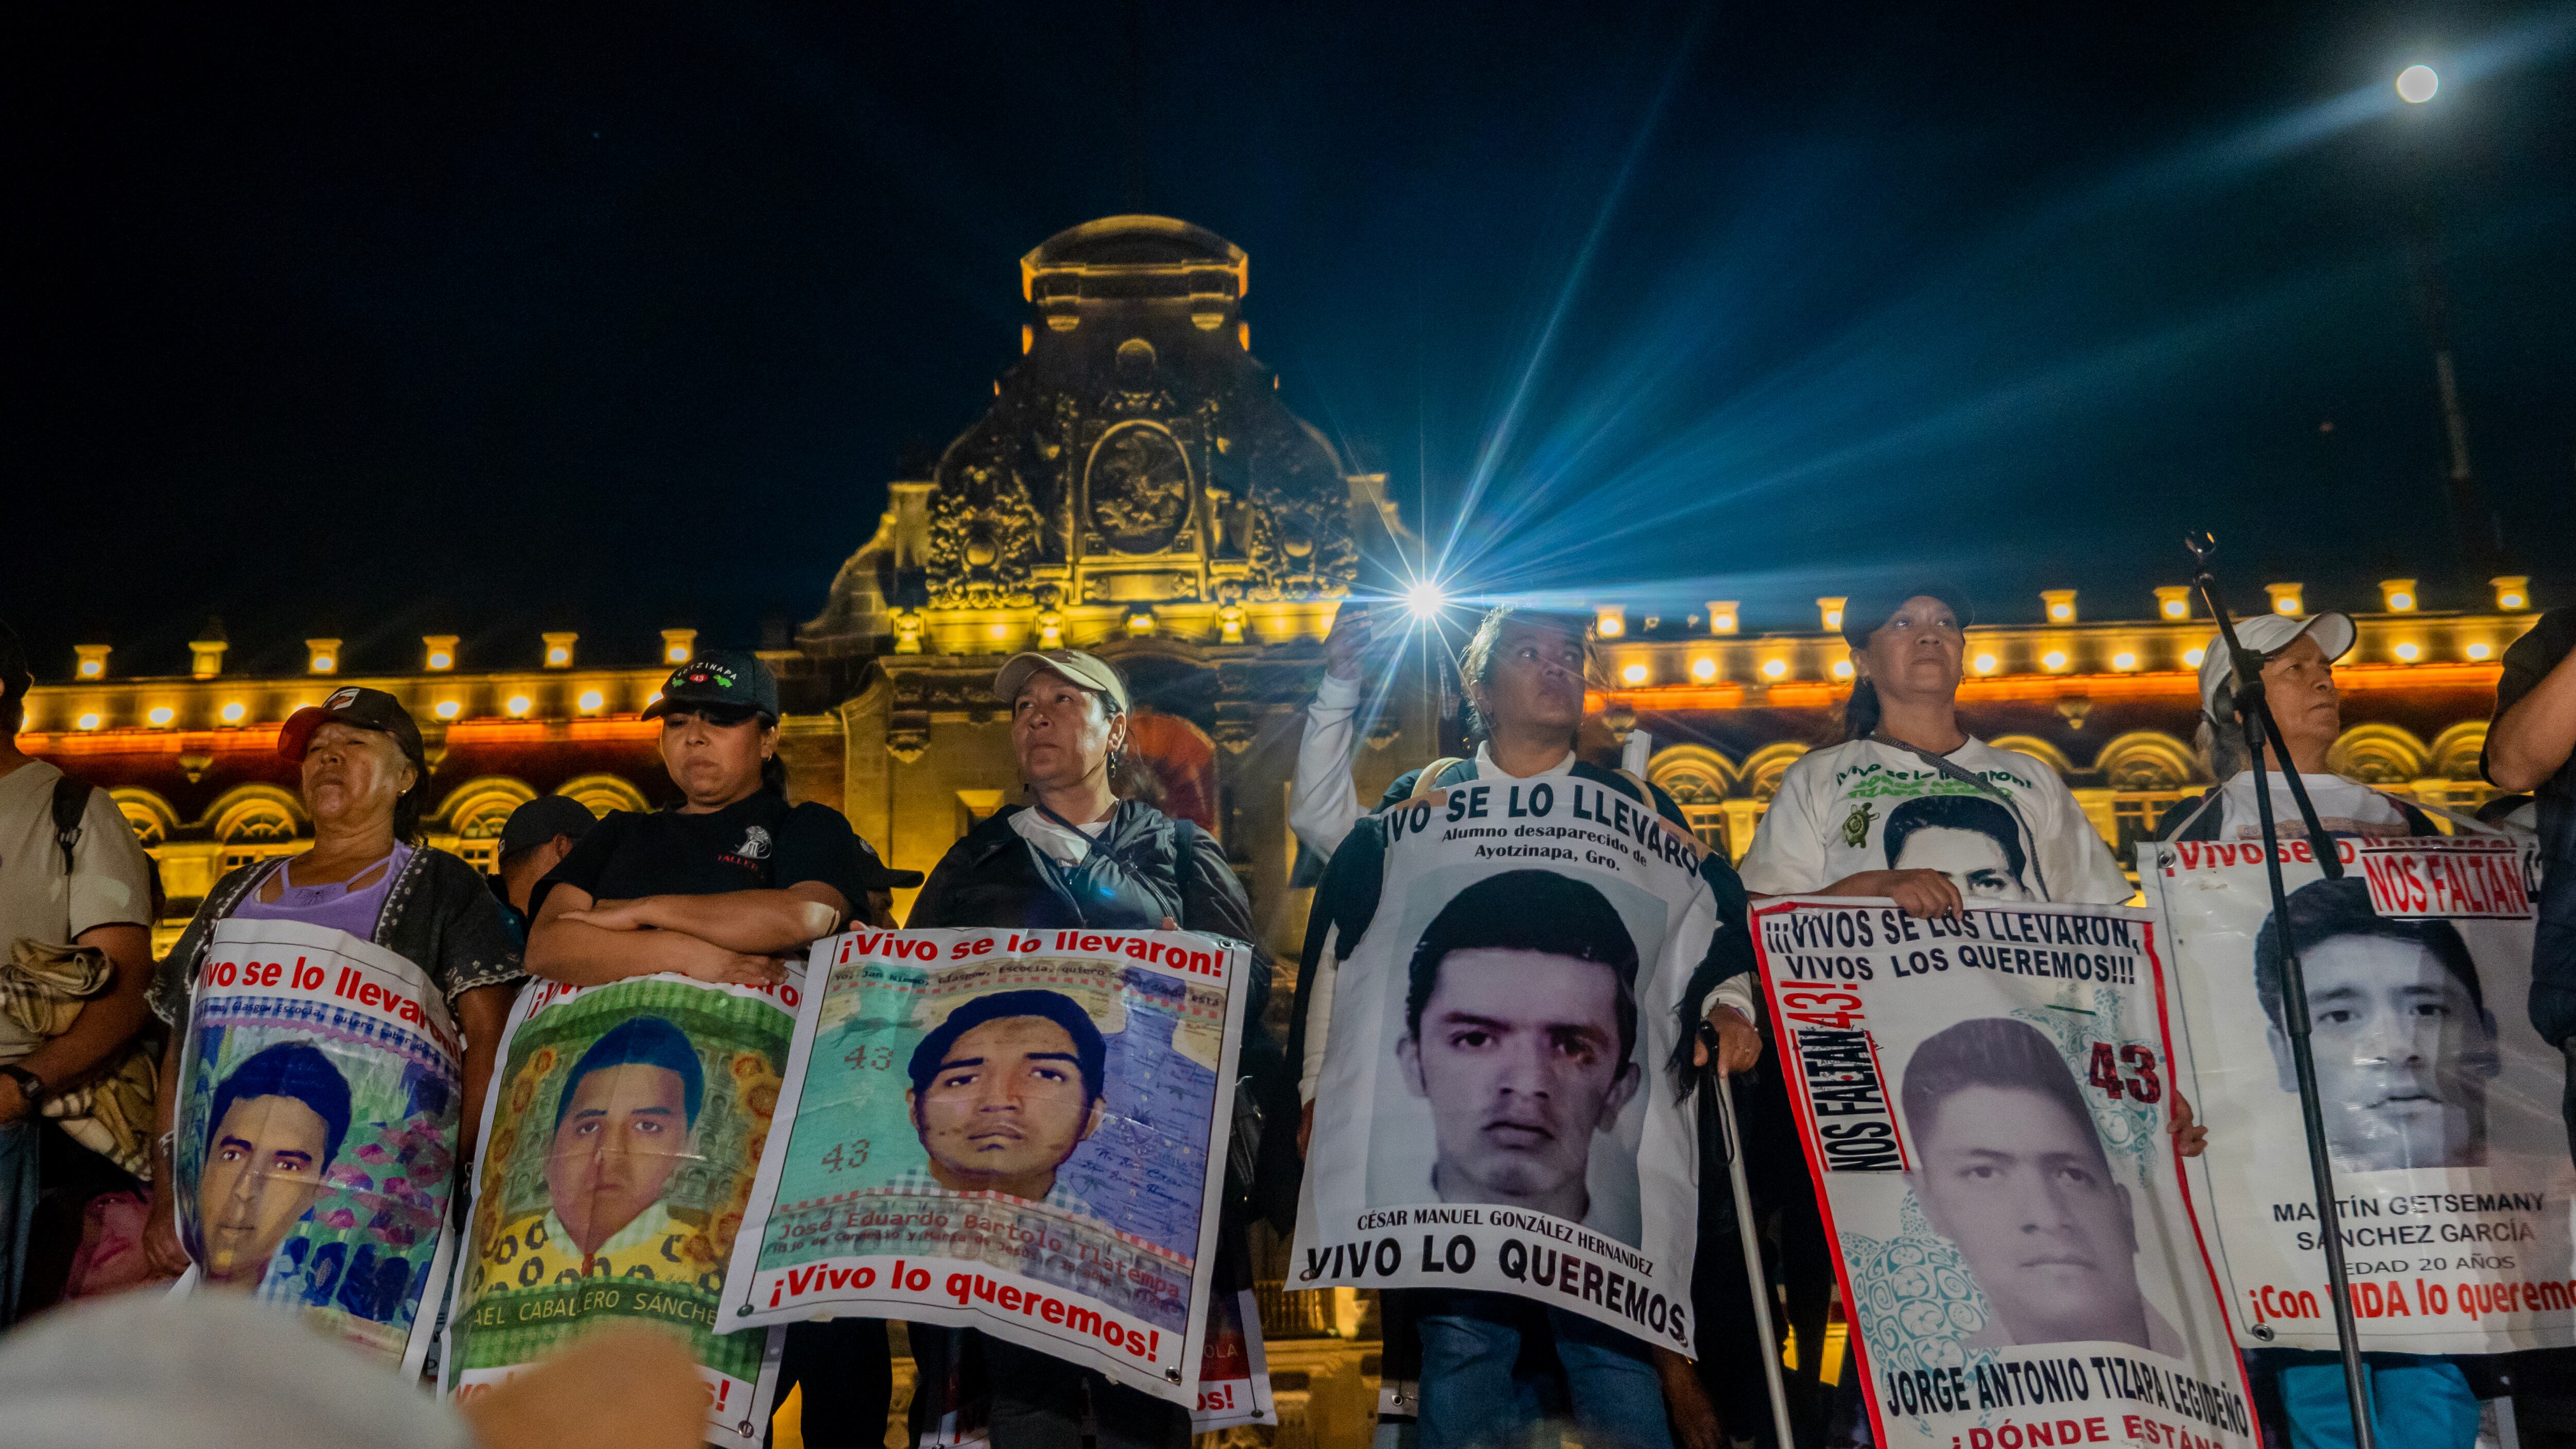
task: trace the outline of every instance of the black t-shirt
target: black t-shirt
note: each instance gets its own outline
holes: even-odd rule
[[[2529,693],[2576,647],[2576,606],[2548,610],[2507,650],[2499,682],[2495,717],[2499,719]],[[2541,839],[2545,852],[2556,861],[2576,860],[2576,758],[2571,758],[2537,788]]]
[[[793,805],[765,790],[716,812],[692,815],[675,810],[612,813],[591,829],[532,891],[529,912],[533,921],[554,884],[569,883],[600,899],[628,899],[657,894],[715,894],[751,889],[782,889],[811,880],[833,886],[855,910],[865,901],[858,841],[843,814],[815,801]]]

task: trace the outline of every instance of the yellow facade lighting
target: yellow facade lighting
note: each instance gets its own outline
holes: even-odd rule
[[[2067,654],[2061,650],[2050,650],[2043,655],[2041,662],[2049,671],[2062,671],[2067,667],[2069,662]]]
[[[2205,655],[2204,649],[2196,646],[2186,650],[2183,656],[2184,663],[2187,667],[2198,668],[2203,662]]]
[[[680,628],[661,630],[663,661],[673,665],[685,664],[693,657],[694,643],[697,633],[696,629]]]
[[[1643,685],[1647,681],[1650,671],[1645,663],[1632,663],[1623,667],[1621,674],[1623,681],[1632,686]]]
[[[428,672],[446,672],[454,669],[459,636],[447,634],[423,636],[424,664]]]
[[[1706,606],[1709,612],[1710,630],[1713,635],[1733,635],[1739,631],[1739,601],[1709,601]]]
[[[1781,658],[1775,657],[1765,661],[1761,666],[1761,672],[1768,680],[1779,680],[1787,675],[1789,667],[1787,661]]]
[[[1850,659],[1846,658],[1834,661],[1830,668],[1834,679],[1847,680],[1854,676],[1854,667]]]
[[[1596,609],[1595,633],[1597,638],[1612,639],[1621,637],[1627,632],[1623,607],[1602,607]]]
[[[100,644],[75,646],[76,662],[76,676],[87,681],[106,677],[107,662],[112,646]]]
[[[2489,658],[2492,652],[2491,646],[2484,641],[2468,643],[2465,651],[2467,658],[2473,661],[2483,661]]]
[[[454,720],[461,712],[461,705],[459,701],[451,699],[439,701],[434,707],[433,713],[441,720]]]
[[[1999,661],[1996,656],[1990,653],[1980,653],[1973,659],[1972,666],[1975,672],[1981,675],[1993,673],[1999,666]]]
[[[1041,610],[1037,617],[1039,628],[1039,648],[1052,649],[1063,647],[1062,619],[1060,612],[1052,609]]]
[[[2295,582],[2277,582],[2264,585],[2274,612],[2285,616],[2296,617],[2304,614],[2303,585]]]
[[[1695,680],[1706,683],[1714,680],[1718,672],[1718,661],[1713,657],[1703,655],[1692,660],[1688,670]]]
[[[342,640],[335,638],[314,638],[305,641],[308,648],[308,669],[311,674],[326,675],[336,673],[339,664]]]
[[[578,699],[578,706],[584,713],[596,713],[604,704],[604,696],[601,691],[594,689],[582,691]]]
[[[219,712],[219,719],[226,725],[239,725],[246,716],[246,706],[238,701],[224,703]]]
[[[1823,630],[1830,633],[1841,631],[1847,598],[1843,596],[1823,596],[1816,600],[1820,613],[1820,622]]]
[[[549,669],[567,669],[571,667],[574,657],[574,647],[578,638],[577,632],[542,632],[544,666]]]
[[[2398,660],[2405,663],[2415,662],[2419,657],[2421,652],[2420,648],[2415,642],[2401,642],[2394,647],[2393,652]]]
[[[2158,617],[2167,620],[2186,620],[2190,614],[2190,589],[2186,586],[2161,586],[2154,589],[2155,596],[2158,601]]]
[[[512,695],[506,702],[507,712],[514,717],[524,716],[531,707],[532,701],[525,695]]]
[[[2049,622],[2063,624],[2076,622],[2076,607],[2077,591],[2070,589],[2042,590],[2045,617]]]
[[[2507,612],[2527,610],[2529,606],[2528,576],[2498,576],[2489,580],[2496,591],[2496,604],[2499,609]]]
[[[1151,611],[1141,609],[1131,612],[1126,621],[1126,629],[1131,637],[1147,637],[1153,634],[1157,622]]]
[[[147,712],[147,720],[153,727],[167,727],[175,717],[175,712],[170,706],[155,706]]]
[[[228,648],[228,642],[221,638],[192,640],[189,644],[192,659],[191,674],[198,679],[212,678],[220,675],[223,657]]]
[[[101,724],[101,716],[94,712],[81,714],[76,721],[77,728],[85,731],[98,729]]]
[[[2136,669],[2138,661],[2134,652],[2122,651],[2114,654],[2111,662],[2115,670],[2126,671]]]
[[[2393,613],[2412,612],[2418,608],[2417,580],[2411,579],[2388,579],[2380,582],[2385,610]]]

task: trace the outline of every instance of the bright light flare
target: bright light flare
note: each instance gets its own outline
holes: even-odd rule
[[[2429,66],[2421,63],[2409,66],[2399,73],[2395,81],[2396,91],[2402,100],[2411,104],[2423,104],[2432,99],[2437,92],[2439,84],[2438,74]]]
[[[1425,580],[1413,583],[1403,593],[1403,605],[1414,619],[1427,621],[1436,618],[1447,606],[1449,601],[1446,592],[1436,582]]]

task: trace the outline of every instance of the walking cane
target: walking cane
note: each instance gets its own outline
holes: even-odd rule
[[[1702,1080],[1702,1091],[1716,1102],[1723,1133],[1723,1149],[1731,1180],[1741,1249],[1745,1259],[1764,1369],[1780,1449],[1794,1449],[1795,1442],[1781,1368],[1779,1347],[1772,1323],[1768,1281],[1760,1250],[1730,1080],[1718,1067],[1716,1033],[1703,1022],[1701,1032],[1712,1056],[1711,1070]]]

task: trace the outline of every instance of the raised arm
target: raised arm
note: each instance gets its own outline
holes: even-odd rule
[[[524,961],[533,975],[574,985],[600,985],[636,976],[673,972],[710,982],[764,985],[784,979],[784,970],[772,959],[718,945],[684,931],[611,927],[569,917],[589,912],[594,902],[588,891],[558,880],[547,893],[529,937]]]
[[[2576,751],[2576,649],[2570,649],[2536,680],[2531,682],[2497,714],[2485,743],[2485,772],[2490,781],[2506,791],[2533,791],[2555,774]],[[2518,682],[2509,653],[2506,677],[2499,685],[2500,697],[2509,695]]]

